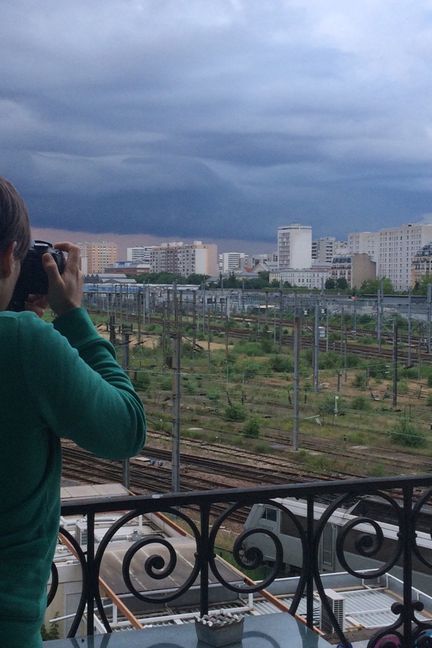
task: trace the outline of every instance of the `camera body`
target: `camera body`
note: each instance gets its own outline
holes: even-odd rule
[[[51,254],[61,275],[65,267],[65,259],[63,251],[53,248],[51,244],[45,241],[35,240],[29,250],[21,265],[21,271],[15,289],[7,310],[18,311],[25,310],[25,302],[29,294],[46,295],[48,291],[48,278],[42,264],[42,256],[46,253]]]

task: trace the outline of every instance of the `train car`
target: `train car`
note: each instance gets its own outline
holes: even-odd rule
[[[380,508],[377,500],[371,500],[369,507],[366,500],[360,500],[348,507],[336,509],[328,520],[321,537],[318,554],[318,566],[321,573],[345,571],[345,567],[338,560],[336,548],[337,539],[346,524],[365,516],[376,520],[383,534],[383,539],[379,551],[372,557],[367,557],[360,554],[356,546],[357,542],[366,535],[370,536],[372,542],[376,535],[371,523],[359,523],[346,534],[344,546],[344,556],[349,566],[356,571],[360,571],[380,568],[395,555],[399,529],[397,525],[384,519],[389,516],[389,511],[384,511],[382,515],[375,515],[371,512]],[[269,530],[278,536],[282,546],[284,574],[299,574],[303,563],[303,552],[298,530],[290,515],[270,503],[253,505],[244,526],[245,531],[257,531],[246,537],[243,543],[244,550],[255,548],[261,553],[263,562],[270,565],[274,563],[276,551],[273,540],[267,534],[259,533],[259,529]],[[432,596],[432,571],[413,555],[413,586]],[[306,501],[293,498],[275,499],[295,516],[302,529],[306,529],[307,505]],[[416,541],[422,556],[432,564],[432,545],[431,534],[417,530]],[[329,505],[316,503],[314,509],[315,527]],[[402,580],[403,575],[400,561],[388,572]],[[423,528],[427,516],[423,515]]]

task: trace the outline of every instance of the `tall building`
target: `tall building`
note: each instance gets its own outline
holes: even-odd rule
[[[421,248],[413,258],[412,267],[412,285],[414,285],[427,277],[432,284],[432,243],[428,243]]]
[[[310,268],[312,264],[312,226],[296,224],[289,225],[278,227],[277,235],[278,251],[278,258],[279,270],[292,269],[303,269]]]
[[[215,277],[218,273],[218,265],[217,246],[214,244],[205,244],[200,241],[195,241],[192,243],[174,242],[164,243],[158,246],[153,246],[150,255],[150,264],[153,272],[168,272],[185,276],[193,274],[202,274]]]
[[[137,246],[133,247],[127,247],[127,260],[135,264],[150,264],[152,246]]]
[[[90,275],[103,273],[107,267],[114,265],[118,259],[118,247],[116,243],[104,241],[97,241],[93,242],[78,243],[81,251],[81,268],[83,273]]]
[[[312,241],[312,259],[321,263],[330,263],[335,255],[336,239],[335,237],[324,237]]]
[[[219,255],[220,263],[219,267],[222,273],[227,273],[229,274],[239,270],[242,270],[243,268],[244,261],[247,255],[245,253],[237,252],[227,252]]]
[[[331,237],[323,237],[312,241],[312,260],[321,263],[331,263],[333,258],[338,255],[348,254],[348,244],[344,241],[338,241],[335,237]]]
[[[412,264],[414,258],[421,248],[432,240],[432,224],[413,224],[403,225],[396,227],[383,229],[376,232],[363,232],[350,234],[348,238],[350,249],[354,252],[366,252],[377,264],[377,277],[388,277],[396,290],[407,290],[412,284]]]

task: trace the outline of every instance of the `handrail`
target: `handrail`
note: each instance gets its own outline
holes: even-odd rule
[[[87,553],[79,552],[88,609],[96,608],[107,633],[112,631],[102,600],[100,582],[102,561],[117,530],[141,514],[154,513],[175,516],[188,526],[191,542],[195,543],[194,561],[185,581],[175,588],[165,589],[161,586],[146,589],[135,581],[130,569],[134,558],[139,555],[147,580],[158,584],[176,570],[177,554],[172,539],[152,534],[139,539],[127,549],[121,564],[122,577],[129,593],[144,604],[165,604],[180,598],[199,583],[201,615],[207,612],[211,595],[209,579],[210,572],[224,588],[238,594],[249,594],[267,589],[276,578],[283,563],[290,560],[285,554],[283,530],[260,524],[240,532],[234,543],[233,556],[240,570],[255,568],[263,561],[263,537],[273,553],[271,573],[261,582],[257,583],[246,576],[240,582],[226,581],[216,557],[217,535],[224,524],[243,507],[248,509],[255,504],[271,505],[280,521],[288,521],[300,554],[301,574],[289,611],[296,616],[301,598],[305,596],[307,604],[307,626],[313,627],[313,590],[318,593],[331,630],[339,640],[341,648],[348,648],[350,644],[327,598],[321,576],[320,551],[326,526],[339,520],[332,551],[340,569],[345,570],[360,581],[380,578],[399,565],[403,572],[402,602],[392,605],[395,620],[391,626],[378,631],[369,641],[368,648],[376,648],[382,645],[411,647],[432,625],[415,617],[422,605],[419,600],[412,600],[413,576],[419,568],[432,575],[432,541],[425,548],[425,533],[417,545],[419,518],[431,513],[428,504],[432,496],[432,475],[409,476],[325,481],[241,489],[222,489],[195,492],[73,500],[62,503],[62,516],[83,515],[87,517]],[[388,524],[382,524],[370,514],[359,516],[334,516],[335,511],[369,495],[386,506],[394,521],[392,534],[387,536]],[[109,512],[123,513],[110,527],[98,544],[94,535],[95,514]],[[285,498],[297,498],[305,501],[305,516],[301,520],[298,508]],[[73,624],[70,636],[75,633],[83,614],[82,605]],[[92,614],[88,614],[88,634],[93,633]],[[363,565],[373,560],[373,569],[367,572]]]

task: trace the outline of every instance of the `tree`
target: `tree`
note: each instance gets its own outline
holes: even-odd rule
[[[415,284],[413,291],[415,294],[419,294],[423,295],[427,294],[427,288],[428,284],[432,284],[432,275],[427,274],[418,281]]]
[[[194,274],[189,275],[186,280],[187,284],[202,285],[209,277],[210,276],[203,274],[198,274],[194,273]]]
[[[339,277],[336,281],[336,287],[340,290],[345,290],[349,288],[348,283],[345,277]]]
[[[326,280],[325,285],[325,289],[330,290],[335,289],[336,284],[335,283],[334,279],[331,277],[330,277]]]
[[[394,294],[394,289],[390,279],[385,277],[383,279],[365,280],[362,284],[359,290],[360,294],[376,294],[380,286],[381,280],[383,283],[383,290],[384,294]]]

